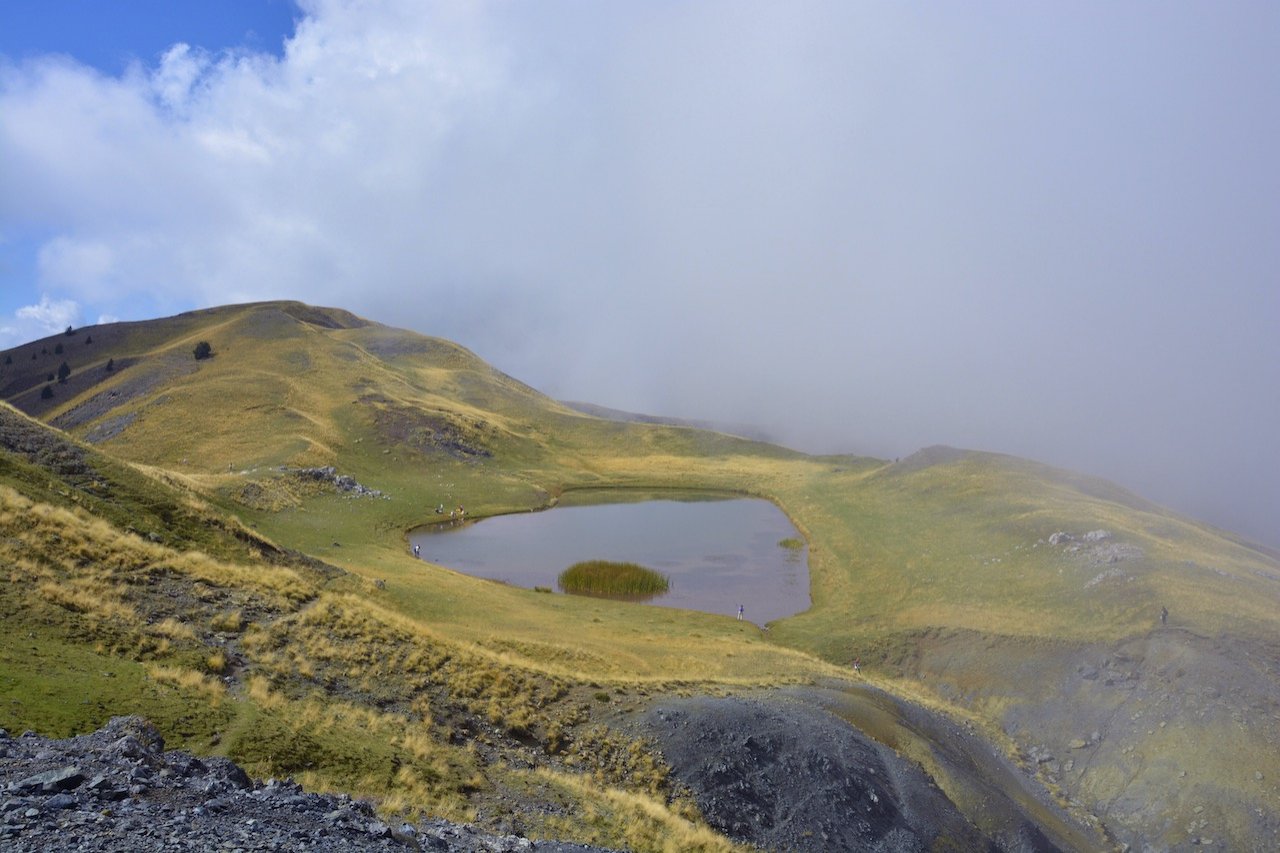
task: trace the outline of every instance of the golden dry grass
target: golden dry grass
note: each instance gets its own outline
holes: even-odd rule
[[[548,819],[546,828],[552,835],[569,834],[587,839],[593,843],[633,850],[661,851],[665,853],[683,853],[687,851],[704,851],[708,853],[740,853],[748,848],[733,843],[701,823],[691,820],[660,800],[644,794],[601,786],[593,779],[539,767],[531,773],[539,783],[562,789],[579,802],[581,810],[568,819]]]

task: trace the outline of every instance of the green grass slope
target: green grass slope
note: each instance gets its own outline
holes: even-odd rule
[[[596,724],[594,714],[627,695],[648,692],[645,685],[610,690],[520,664],[513,656],[442,634],[388,606],[388,594],[372,583],[276,545],[220,513],[175,477],[161,478],[115,460],[0,403],[0,616],[0,727],[66,736],[98,727],[114,714],[139,713],[153,720],[176,746],[231,756],[259,776],[292,775],[310,787],[375,797],[390,814],[428,813],[510,830],[517,819],[525,831],[642,849],[662,849],[669,841],[689,850],[728,850],[732,846],[698,822],[696,808],[668,781],[666,769],[637,743]]]
[[[248,530],[347,570],[345,607],[356,623],[387,626],[383,643],[424,642],[511,668],[511,678],[570,691],[592,683],[627,691],[669,689],[672,684],[765,685],[842,673],[859,657],[866,676],[896,693],[964,717],[1014,754],[1068,807],[1101,822],[1119,840],[1175,847],[1212,835],[1255,846],[1277,829],[1274,804],[1280,777],[1280,706],[1274,637],[1280,636],[1280,564],[1275,554],[1156,506],[1109,484],[1006,456],[932,448],[894,464],[864,458],[808,456],[722,434],[670,425],[608,421],[567,409],[448,342],[374,324],[340,311],[286,303],[264,303],[76,331],[84,357],[50,402],[40,397],[59,335],[3,354],[0,387],[14,404],[115,456],[160,474]],[[761,634],[729,618],[529,592],[473,579],[409,558],[402,536],[441,503],[481,515],[546,507],[577,487],[636,489],[672,487],[735,491],[774,499],[809,541],[813,607]],[[351,667],[299,616],[274,618],[254,650],[265,679],[298,702],[309,694],[286,672]],[[383,495],[357,498],[293,469],[328,465]],[[480,695],[454,702],[448,714],[482,714]],[[528,725],[544,740],[565,722],[541,718]],[[211,342],[215,357],[197,362],[191,352],[200,339]],[[314,647],[300,664],[280,649]],[[364,688],[329,674],[349,697]]]

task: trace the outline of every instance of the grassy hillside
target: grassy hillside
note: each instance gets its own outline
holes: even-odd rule
[[[265,303],[200,311],[164,320],[94,327],[28,344],[0,356],[0,389],[14,405],[100,449],[69,443],[104,473],[64,475],[49,461],[6,450],[2,472],[15,500],[86,514],[107,524],[100,550],[133,553],[131,524],[144,546],[207,554],[221,566],[261,565],[299,577],[306,594],[256,591],[234,649],[245,667],[229,705],[248,714],[332,714],[335,704],[401,715],[385,726],[420,725],[439,790],[382,780],[382,788],[434,808],[487,811],[486,791],[525,783],[491,768],[532,744],[552,773],[573,771],[559,741],[589,744],[594,693],[619,698],[691,686],[767,685],[839,674],[860,657],[865,675],[888,689],[967,719],[1012,752],[1074,811],[1100,819],[1116,836],[1178,846],[1204,834],[1197,821],[1212,821],[1220,837],[1253,840],[1271,831],[1280,769],[1276,656],[1280,565],[1274,554],[1162,509],[1116,487],[1011,457],[934,448],[895,463],[852,457],[811,457],[735,437],[672,425],[608,421],[571,410],[495,370],[454,344],[296,303]],[[809,541],[813,608],[761,632],[728,618],[526,591],[470,578],[408,557],[403,534],[442,503],[482,515],[549,506],[576,487],[723,489],[771,498],[789,514]],[[61,619],[48,620],[45,640],[128,663],[136,683],[157,683],[140,622],[117,644],[88,650]],[[65,576],[29,580],[74,590],[97,582],[94,570],[49,555]],[[382,495],[356,497],[297,469],[328,466]],[[198,672],[212,641],[199,631],[185,642],[181,667]],[[674,821],[683,807],[673,791],[641,780],[636,795],[657,796]],[[362,765],[315,778],[377,786]],[[49,365],[63,357],[72,374],[44,400]],[[612,782],[655,779],[661,772],[615,769]],[[340,767],[352,731],[322,749]],[[383,695],[394,675],[419,673],[424,680]],[[42,607],[58,616],[72,594],[49,592]],[[168,615],[181,625],[218,616],[206,611]],[[345,572],[328,572],[285,549],[295,549]],[[413,708],[415,689],[434,695],[432,707]],[[191,351],[204,339],[215,356],[197,362]],[[202,722],[207,735],[244,726]],[[557,796],[576,802],[570,775]],[[110,497],[84,484],[109,480]]]

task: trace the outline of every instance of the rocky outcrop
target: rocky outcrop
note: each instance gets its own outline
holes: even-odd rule
[[[690,788],[708,824],[735,840],[769,849],[806,851],[858,850],[900,853],[946,847],[975,850],[999,847],[981,833],[919,768],[826,711],[804,702],[775,697],[699,697],[660,701],[636,722],[657,745],[679,780]],[[1027,849],[1045,849],[1033,844]]]
[[[332,465],[323,467],[295,469],[281,468],[280,470],[294,474],[300,478],[313,480],[334,486],[337,490],[358,497],[385,497],[381,491],[364,486],[348,475],[340,475]]]
[[[371,804],[345,796],[308,793],[293,781],[252,781],[240,767],[226,758],[201,759],[181,751],[164,751],[164,741],[153,727],[137,717],[116,717],[95,733],[63,740],[51,740],[28,733],[15,739],[0,729],[0,848],[11,853],[33,853],[56,850],[84,853],[152,853],[156,851],[322,850],[337,853],[386,850],[587,853],[599,848],[482,833],[470,827],[439,820],[391,824],[379,818]]]

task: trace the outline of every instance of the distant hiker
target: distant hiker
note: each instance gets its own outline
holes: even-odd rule
[[[443,503],[439,503],[435,511],[437,515],[438,514],[443,514],[444,510]]]
[[[420,544],[413,544],[413,553],[415,557],[420,557]]]
[[[1162,606],[1161,613],[1160,617],[1162,626],[1167,625],[1168,612],[1167,607]]]
[[[861,667],[860,657],[854,659],[853,665],[853,669],[855,673],[860,673],[860,665]]]
[[[744,605],[740,604],[738,609],[737,616],[737,620],[741,621],[744,617]]]

